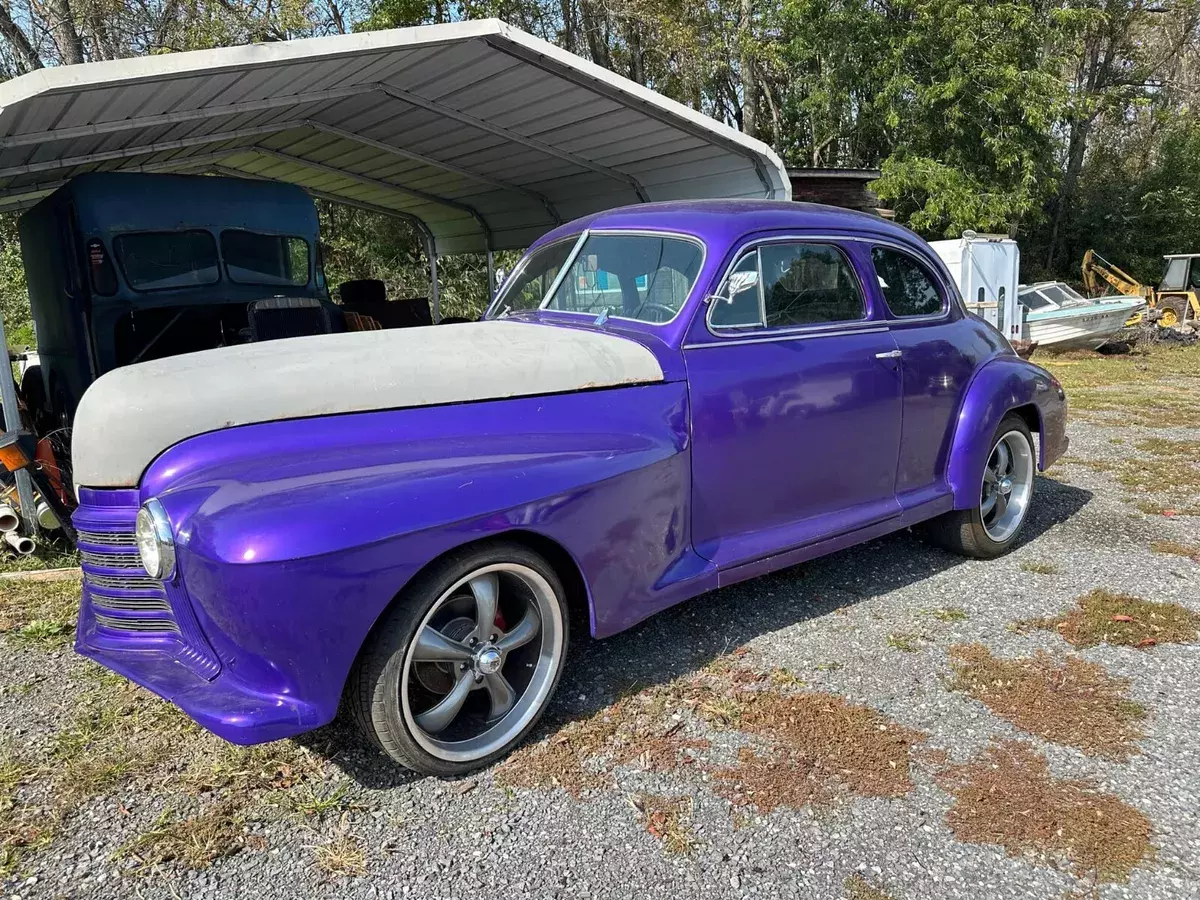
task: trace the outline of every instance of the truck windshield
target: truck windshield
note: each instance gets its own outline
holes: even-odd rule
[[[665,323],[674,318],[685,302],[697,278],[704,254],[702,246],[691,239],[642,234],[589,233],[578,253],[570,257],[575,241],[561,241],[535,251],[504,291],[495,308],[497,315],[507,310],[540,308],[598,315],[602,313],[652,323]],[[569,268],[550,296],[545,295],[569,258]]]
[[[119,235],[114,239],[114,252],[127,281],[134,290],[149,291],[188,287],[216,283],[219,279],[216,243],[208,231],[128,233]]]
[[[242,230],[224,230],[221,235],[221,252],[229,278],[234,282],[248,284],[304,286],[309,281],[309,248],[307,240],[294,236],[265,234]]]

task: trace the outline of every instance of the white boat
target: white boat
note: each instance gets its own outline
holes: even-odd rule
[[[1102,345],[1121,329],[1129,318],[1146,307],[1143,298],[1116,296],[1087,299],[1062,282],[1042,282],[1019,287],[1018,299],[1024,310],[1022,338],[1043,348],[1068,349],[1094,349]]]

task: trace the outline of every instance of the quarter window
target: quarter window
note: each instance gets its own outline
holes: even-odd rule
[[[942,309],[942,298],[935,281],[924,266],[908,254],[884,247],[875,246],[872,250],[872,257],[880,287],[891,313],[897,317],[938,315]]]
[[[713,300],[709,322],[715,328],[755,326],[771,328],[781,328],[859,320],[865,317],[865,302],[858,281],[848,260],[840,250],[832,245],[809,243],[764,244],[742,257],[732,271],[722,296]],[[759,277],[739,280],[735,275],[740,272],[757,273]],[[741,286],[730,297],[730,284]]]

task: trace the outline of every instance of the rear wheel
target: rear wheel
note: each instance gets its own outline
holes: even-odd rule
[[[348,699],[357,722],[371,740],[396,761],[425,775],[458,775],[486,766],[514,749],[543,714],[560,678],[567,648],[567,614],[563,586],[554,571],[541,557],[518,544],[499,543],[449,556],[406,588],[372,636],[351,677]]]
[[[1162,314],[1157,323],[1162,327],[1169,327],[1186,322],[1189,305],[1187,297],[1168,297],[1159,299],[1158,306]]]
[[[981,475],[979,501],[973,508],[952,511],[926,523],[926,533],[933,542],[953,552],[976,558],[993,558],[1007,552],[1015,542],[1027,516],[1033,498],[1036,458],[1031,434],[1026,423],[1017,415],[1008,415],[1000,424],[993,438],[992,447]]]

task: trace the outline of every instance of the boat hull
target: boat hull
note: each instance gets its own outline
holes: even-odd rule
[[[1043,348],[1050,347],[1057,349],[1095,349],[1106,342],[1123,327],[1126,320],[1141,307],[1136,304],[1103,304],[1107,309],[1092,306],[1056,310],[1049,313],[1028,313],[1023,327],[1022,338]]]

